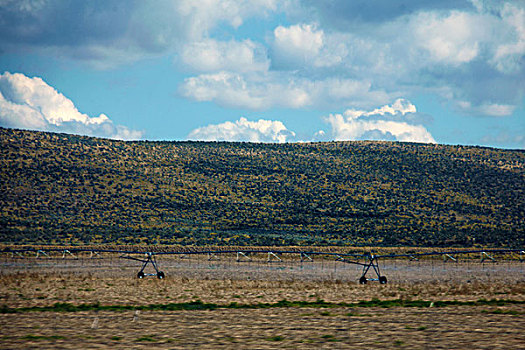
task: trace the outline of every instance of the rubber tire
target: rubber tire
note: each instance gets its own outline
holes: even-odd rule
[[[359,280],[359,283],[362,284],[366,284],[367,282],[367,281],[366,277],[362,276]]]
[[[380,284],[385,284],[387,283],[387,279],[386,276],[380,276],[379,279]]]
[[[157,278],[160,279],[164,279],[165,277],[165,276],[164,272],[160,271],[157,273]]]
[[[145,275],[143,271],[139,271],[141,272],[138,272],[137,276],[140,280],[141,279],[145,277]]]

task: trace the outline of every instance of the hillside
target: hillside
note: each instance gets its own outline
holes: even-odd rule
[[[0,243],[109,243],[134,244],[139,243],[263,245],[399,245],[440,246],[462,245],[521,246],[525,243],[525,151],[484,148],[385,142],[346,142],[279,144],[186,142],[125,142],[70,135],[24,131],[0,128]]]

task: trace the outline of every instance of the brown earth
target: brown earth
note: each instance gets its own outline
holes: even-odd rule
[[[385,286],[372,281],[365,285],[359,285],[360,267],[332,261],[298,262],[238,262],[223,258],[219,261],[180,259],[162,259],[159,263],[168,276],[163,281],[153,277],[140,280],[135,277],[138,267],[136,262],[119,260],[3,259],[0,263],[0,305],[10,307],[49,306],[61,301],[75,304],[98,303],[105,305],[142,305],[187,302],[196,300],[223,305],[234,301],[240,304],[274,303],[280,300],[303,301],[354,302],[373,299],[438,300],[471,300],[488,299],[525,300],[525,264],[515,261],[504,261],[495,263],[426,261],[387,261],[381,263],[382,272],[390,279]],[[0,314],[0,348],[162,348],[353,348],[374,347],[397,348],[516,349],[525,348],[525,304],[508,304],[503,306],[452,306],[428,308],[393,307],[389,308],[339,308],[321,309],[304,307],[261,309],[220,309],[209,311],[147,311],[26,312],[14,314]]]

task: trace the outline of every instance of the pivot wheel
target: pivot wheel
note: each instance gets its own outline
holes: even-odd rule
[[[145,275],[143,271],[139,271],[141,272],[138,272],[137,277],[140,279],[144,278]]]
[[[380,284],[385,284],[387,283],[387,279],[386,276],[380,276],[379,279]]]
[[[365,276],[363,276],[359,279],[359,283],[362,284],[366,284],[367,282],[367,280]]]
[[[160,271],[157,273],[158,280],[159,279],[164,279],[165,277],[165,276],[164,272]]]

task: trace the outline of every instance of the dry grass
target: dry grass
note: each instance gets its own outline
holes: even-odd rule
[[[135,348],[146,347],[167,348],[361,348],[366,346],[394,348],[516,348],[525,344],[525,305],[498,306],[450,306],[442,308],[340,308],[328,309],[294,308],[193,311],[125,311],[121,312],[95,311],[70,313],[44,312],[29,312],[17,314],[0,314],[0,348],[60,348],[99,347]],[[386,285],[371,283],[362,286],[355,282],[360,272],[353,266],[322,261],[302,265],[297,263],[237,263],[229,261],[199,261],[163,260],[161,265],[168,277],[162,281],[155,278],[136,279],[137,263],[124,261],[60,261],[52,259],[36,261],[24,260],[3,260],[0,276],[0,304],[8,307],[49,306],[57,302],[66,302],[74,304],[97,303],[105,305],[142,305],[187,302],[199,299],[206,303],[224,304],[235,302],[243,304],[272,303],[284,299],[295,301],[314,301],[320,299],[335,303],[377,299],[432,300],[461,300],[498,299],[525,300],[525,264],[516,262],[492,264],[461,264],[437,262],[385,262],[382,267],[390,282]]]
[[[43,313],[15,315],[0,315],[3,333],[0,348],[36,347],[41,348],[97,348],[106,347],[129,348],[137,347],[170,348],[292,348],[361,348],[365,347],[438,348],[456,349],[474,348],[479,349],[518,348],[525,343],[523,317],[524,307],[505,307],[521,315],[494,313],[483,307],[457,307],[448,309],[408,309],[404,308],[380,309],[376,308],[360,309],[332,309],[328,312],[317,309],[216,310],[212,311],[142,312],[138,316],[133,312],[92,312],[69,314]]]

